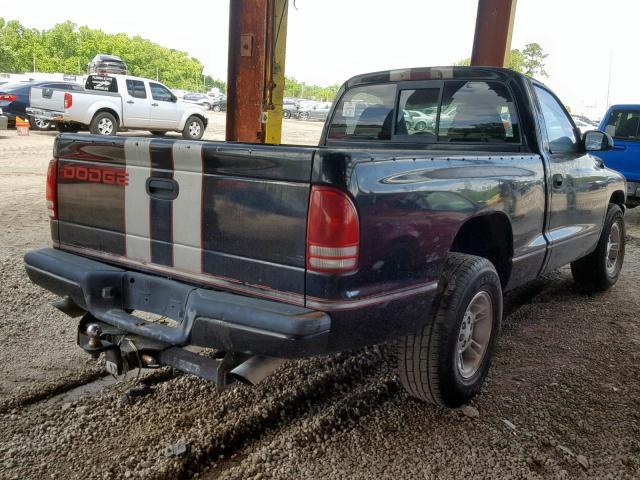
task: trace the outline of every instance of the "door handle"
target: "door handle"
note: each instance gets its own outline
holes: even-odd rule
[[[155,107],[156,106],[158,106],[158,103],[152,103],[151,105]]]
[[[557,188],[561,187],[563,183],[563,175],[561,174],[554,174],[552,178],[553,184],[554,187]]]
[[[151,197],[160,200],[174,200],[179,195],[179,186],[175,179],[158,177],[149,177],[146,182],[146,192]]]
[[[132,104],[136,103],[135,102],[131,100],[129,100],[125,103]]]

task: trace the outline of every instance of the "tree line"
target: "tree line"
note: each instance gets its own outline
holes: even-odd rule
[[[544,77],[548,76],[545,70],[545,60],[549,54],[545,54],[542,47],[537,43],[530,43],[525,45],[523,49],[511,49],[506,67],[518,72],[523,73],[532,77]],[[460,66],[468,66],[471,62],[471,58],[466,58],[454,64]]]
[[[0,17],[0,72],[11,73],[22,73],[35,71],[48,73],[55,72],[70,74],[85,74],[87,65],[96,54],[107,54],[119,56],[126,62],[131,75],[160,80],[171,88],[176,88],[194,91],[204,91],[216,86],[224,91],[227,83],[203,74],[203,66],[200,61],[179,50],[167,48],[139,36],[129,36],[123,33],[111,34],[84,26],[78,26],[70,21],[60,23],[47,30],[28,28],[15,20],[6,21]]]

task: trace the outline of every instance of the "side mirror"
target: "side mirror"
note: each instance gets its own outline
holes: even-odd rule
[[[599,151],[607,151],[612,149],[614,145],[614,141],[610,135],[604,132],[595,130],[586,132],[583,137],[583,141],[584,147],[586,152]]]
[[[172,94],[172,99],[170,100],[174,103],[178,102],[177,101],[177,96],[176,96]]]

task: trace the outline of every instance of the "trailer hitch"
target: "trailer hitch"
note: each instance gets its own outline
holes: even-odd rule
[[[106,359],[105,369],[112,375],[119,376],[134,368],[157,368],[163,366],[168,366],[185,373],[195,375],[215,383],[218,392],[230,386],[237,380],[230,373],[233,369],[247,361],[252,355],[235,352],[217,352],[213,358],[195,353],[180,347],[167,344],[126,332],[98,320],[87,312],[82,318],[78,327],[77,344],[96,360],[104,352]]]

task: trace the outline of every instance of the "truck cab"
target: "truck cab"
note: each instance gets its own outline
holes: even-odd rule
[[[628,104],[626,105],[614,105],[610,107],[600,125],[600,130],[604,131],[613,137],[615,144],[612,150],[599,153],[607,166],[622,173],[627,178],[627,207],[634,207],[640,205],[640,104]]]

